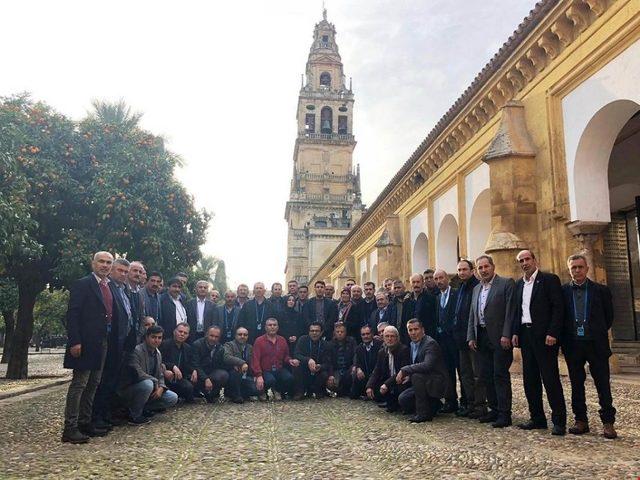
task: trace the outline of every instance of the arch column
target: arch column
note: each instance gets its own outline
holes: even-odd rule
[[[567,224],[567,227],[577,241],[581,249],[581,253],[587,258],[587,262],[589,269],[588,276],[591,280],[600,282],[605,280],[605,268],[602,248],[597,248],[601,243],[602,236],[601,235],[608,226],[609,222],[603,222],[595,221],[591,222],[585,221],[575,221]]]
[[[378,276],[379,280],[389,277],[400,277],[403,273],[403,255],[400,219],[398,215],[391,215],[386,218],[384,230],[376,244],[378,259]]]

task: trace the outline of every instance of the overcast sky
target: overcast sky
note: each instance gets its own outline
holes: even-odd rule
[[[134,1],[20,1],[0,3],[2,58],[0,95],[28,91],[70,117],[79,119],[88,111],[92,99],[124,100],[143,115],[142,126],[168,139],[170,148],[186,160],[186,166],[176,172],[200,206],[214,212],[204,253],[225,259],[230,284],[283,281],[286,256],[286,224],[283,213],[289,192],[296,127],[295,115],[300,82],[312,40],[313,27],[322,17],[322,0]],[[347,78],[352,76],[355,98],[354,133],[358,142],[353,161],[361,165],[364,203],[372,202],[440,118],[533,7],[535,0],[328,0],[328,20],[336,25],[338,43]]]

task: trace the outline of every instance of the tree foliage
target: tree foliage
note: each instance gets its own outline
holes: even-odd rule
[[[209,281],[212,285],[214,289],[219,291],[223,296],[227,289],[228,289],[226,277],[225,265],[224,261],[214,256],[204,256],[193,268],[192,273],[189,277],[188,284],[188,288],[191,292],[195,291],[195,286],[198,281],[203,280]]]

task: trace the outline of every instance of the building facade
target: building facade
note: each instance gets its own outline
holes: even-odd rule
[[[640,362],[640,269],[638,216],[640,208],[640,0],[544,0],[537,3],[531,13],[422,142],[355,227],[311,278],[328,280],[338,287],[346,280],[342,272],[352,271],[360,281],[372,280],[377,283],[387,276],[405,278],[430,266],[454,273],[458,258],[474,258],[485,251],[494,257],[500,275],[520,276],[514,255],[522,248],[534,249],[543,269],[558,273],[565,282],[569,279],[566,263],[567,255],[582,251],[589,258],[591,278],[608,284],[614,293],[615,319],[612,331],[613,349],[622,368],[637,369]]]
[[[287,262],[285,270],[287,281],[294,279],[301,283],[307,283],[313,272],[317,270],[358,221],[364,212],[361,198],[359,169],[353,170],[352,156],[356,143],[353,133],[353,114],[354,96],[350,85],[347,87],[337,43],[335,26],[327,21],[325,9],[322,21],[315,26],[313,39],[299,96],[297,112],[297,123],[298,129],[294,150],[293,174],[289,200],[286,205],[285,215],[288,225],[288,241]]]

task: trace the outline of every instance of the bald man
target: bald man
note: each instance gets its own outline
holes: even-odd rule
[[[265,294],[266,290],[263,282],[258,282],[254,284],[253,290],[254,298],[245,303],[240,312],[238,318],[238,325],[247,329],[249,333],[249,338],[248,343],[253,345],[255,339],[265,333],[265,323],[268,318],[276,316],[271,303],[266,301]]]

